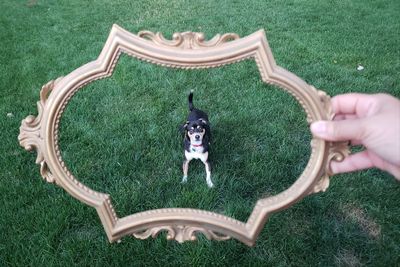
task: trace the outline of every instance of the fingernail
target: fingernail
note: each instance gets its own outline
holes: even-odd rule
[[[326,133],[327,125],[328,124],[324,121],[318,121],[311,124],[311,131],[315,134],[319,134]]]

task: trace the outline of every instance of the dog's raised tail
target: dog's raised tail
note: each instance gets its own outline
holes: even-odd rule
[[[193,90],[191,90],[189,95],[188,98],[189,109],[191,112],[194,108],[193,101]]]

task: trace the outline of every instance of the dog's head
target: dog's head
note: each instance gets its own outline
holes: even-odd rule
[[[192,121],[187,121],[185,125],[184,126],[185,134],[185,138],[189,138],[191,144],[193,144],[197,145],[202,144],[203,140],[205,137],[209,128],[208,127],[208,122],[203,119],[198,119],[200,120]]]

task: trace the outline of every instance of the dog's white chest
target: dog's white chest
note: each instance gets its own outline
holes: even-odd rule
[[[204,162],[205,161],[207,161],[208,157],[208,152],[204,153],[203,154],[204,148],[202,147],[198,147],[190,146],[190,152],[189,152],[185,150],[185,156],[187,160],[198,159],[199,159]]]

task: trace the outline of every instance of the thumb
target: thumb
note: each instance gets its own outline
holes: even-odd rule
[[[357,140],[361,141],[365,135],[365,131],[364,124],[362,119],[357,119],[353,120],[329,121],[318,121],[311,124],[311,132],[317,137],[330,141],[338,141]]]

